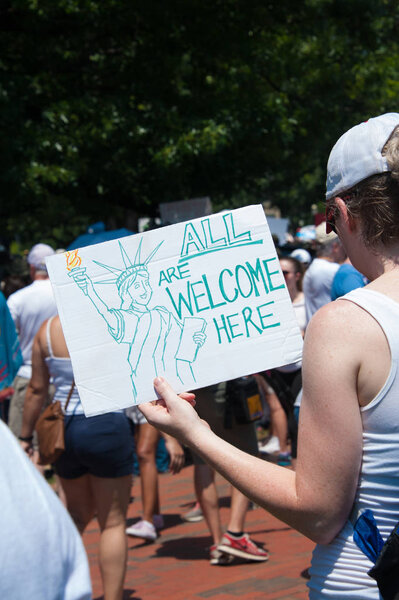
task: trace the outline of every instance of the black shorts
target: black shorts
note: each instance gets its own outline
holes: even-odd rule
[[[237,423],[233,416],[232,421],[232,427],[225,428],[225,397],[223,391],[225,383],[217,385],[210,386],[201,389],[195,390],[196,398],[196,410],[201,418],[207,422],[214,433],[235,447],[245,452],[254,456],[258,456],[258,447],[255,424],[254,423],[244,424]],[[193,452],[192,455],[194,464],[204,464],[202,458]]]
[[[54,464],[55,472],[61,477],[67,479],[74,479],[86,474],[107,478],[114,478],[132,474],[134,461],[134,442],[133,429],[130,421],[124,413],[115,412],[87,418],[83,415],[65,416],[65,450],[60,457]]]

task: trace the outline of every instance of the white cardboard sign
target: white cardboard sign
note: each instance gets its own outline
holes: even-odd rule
[[[76,382],[86,415],[91,416],[154,400],[153,378],[159,375],[165,376],[177,392],[187,391],[301,360],[302,339],[262,207],[255,205],[193,220],[52,256],[46,260],[65,337],[71,357]]]

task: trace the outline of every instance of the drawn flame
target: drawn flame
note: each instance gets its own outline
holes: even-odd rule
[[[66,252],[66,254],[67,270],[70,271],[74,268],[80,267],[81,263],[81,259],[78,255],[78,249],[75,250]]]

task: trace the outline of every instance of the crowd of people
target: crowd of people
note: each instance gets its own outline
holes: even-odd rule
[[[377,584],[368,574],[374,559],[359,539],[365,527],[364,515],[372,513],[373,534],[385,542],[398,520],[399,430],[398,329],[399,199],[399,114],[389,113],[355,126],[342,136],[331,151],[327,170],[326,221],[317,225],[314,243],[306,248],[279,249],[280,266],[304,342],[303,361],[252,375],[264,406],[258,422],[242,423],[229,410],[229,384],[224,382],[177,396],[163,377],[154,381],[159,401],[86,419],[44,261],[56,251],[44,243],[35,244],[27,255],[30,283],[0,297],[0,398],[3,421],[0,425],[0,447],[7,460],[0,471],[4,493],[9,495],[2,518],[2,531],[19,531],[18,519],[25,519],[24,495],[33,498],[29,510],[37,512],[29,541],[36,550],[28,559],[24,578],[15,579],[12,552],[0,588],[6,598],[17,598],[25,585],[31,598],[41,598],[48,579],[26,581],[39,565],[44,566],[58,539],[63,539],[49,583],[71,600],[91,597],[89,570],[80,535],[94,517],[100,526],[99,560],[105,600],[122,599],[127,557],[127,534],[154,542],[164,525],[158,486],[156,452],[161,435],[164,440],[171,474],[180,472],[189,451],[194,464],[193,509],[181,517],[186,520],[205,519],[211,539],[209,558],[211,565],[229,565],[237,558],[258,562],[268,561],[268,552],[245,531],[245,517],[252,501],[316,542],[310,573],[310,598],[378,599],[386,581]],[[43,477],[34,425],[47,404],[59,400],[65,415],[65,450],[52,466],[57,478],[58,499]],[[126,517],[131,492],[135,453],[139,464],[143,518],[127,528]],[[215,475],[217,471],[231,483],[231,504],[226,528],[221,521]],[[19,561],[29,552],[23,539],[15,551]]]

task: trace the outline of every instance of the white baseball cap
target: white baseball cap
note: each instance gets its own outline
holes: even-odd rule
[[[38,270],[47,271],[45,260],[46,257],[54,254],[55,252],[53,248],[46,244],[40,243],[33,246],[30,251],[27,258],[27,262]]]
[[[390,171],[385,157],[381,153],[385,145],[396,126],[399,126],[399,113],[386,113],[355,126],[341,136],[334,146],[330,154],[327,167],[326,199],[336,196],[372,175]]]

